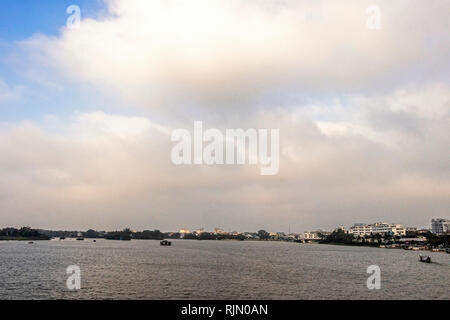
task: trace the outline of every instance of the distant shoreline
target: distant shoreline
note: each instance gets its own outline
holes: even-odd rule
[[[22,237],[18,238],[12,237],[0,237],[0,241],[50,241],[51,239],[39,237],[26,238]]]

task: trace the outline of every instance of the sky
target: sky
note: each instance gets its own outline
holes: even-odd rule
[[[27,226],[56,229],[151,229],[170,230],[220,227],[229,231],[305,231],[381,221],[428,228],[433,217],[450,217],[450,43],[448,35],[450,20],[450,2],[445,0],[427,1],[306,0],[205,0],[181,1],[143,0],[23,1],[1,0],[0,10],[0,226]],[[178,128],[193,130],[194,121],[202,121],[205,127],[222,130],[238,128],[280,129],[280,170],[276,176],[261,176],[256,166],[174,166],[170,157],[172,148],[171,133]],[[77,28],[67,28],[67,8],[75,4],[81,9],[81,21]],[[376,5],[379,15],[367,9]]]

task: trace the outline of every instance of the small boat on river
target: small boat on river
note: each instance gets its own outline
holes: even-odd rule
[[[166,240],[164,240],[160,242],[160,245],[163,246],[171,246],[171,242]]]
[[[428,256],[419,255],[419,261],[425,263],[431,263],[431,258],[432,257]]]
[[[78,233],[77,236],[76,240],[79,241],[84,241],[85,239],[83,237],[82,233]]]

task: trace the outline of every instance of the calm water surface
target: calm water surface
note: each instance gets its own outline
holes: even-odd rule
[[[24,242],[0,242],[0,299],[394,299],[450,299],[450,255],[443,253],[428,253],[435,263],[430,264],[418,263],[418,252],[387,249],[295,244],[276,242],[192,241],[173,241],[172,247],[161,247],[158,241],[133,241],[129,242],[98,240],[96,241],[56,240],[31,244]],[[77,265],[81,267],[82,289],[74,293],[66,288],[66,268],[70,265]],[[381,269],[381,290],[367,290],[366,283],[368,276],[366,270],[369,265],[379,265]]]

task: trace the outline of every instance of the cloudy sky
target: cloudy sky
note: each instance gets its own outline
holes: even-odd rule
[[[0,8],[0,226],[23,226],[63,229],[113,229],[120,228],[176,230],[182,227],[252,231],[260,229],[302,232],[309,229],[324,229],[361,222],[387,221],[422,227],[428,226],[432,217],[450,217],[450,2],[446,0],[425,1],[421,0],[372,1],[298,0],[104,0],[63,1],[1,0]],[[195,119],[203,121],[205,128],[251,128],[280,129],[280,172],[274,176],[261,176],[256,166],[175,166],[170,160],[172,131],[177,128],[192,130]],[[67,7],[73,4],[80,6],[82,20],[78,28],[66,28]],[[366,8],[374,4],[380,9],[381,29],[368,28],[367,20],[373,18]]]

